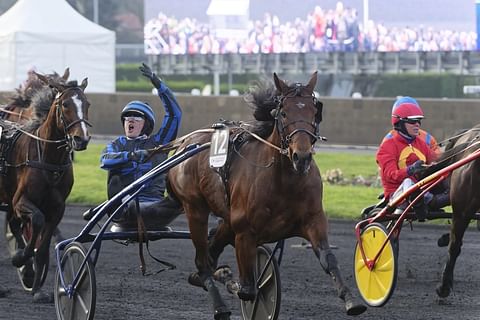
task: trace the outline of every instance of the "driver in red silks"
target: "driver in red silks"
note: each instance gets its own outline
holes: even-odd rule
[[[401,97],[393,104],[391,121],[394,129],[388,133],[383,140],[377,152],[376,160],[380,168],[380,174],[385,198],[390,199],[395,193],[400,194],[402,193],[417,181],[416,174],[420,173],[423,169],[425,164],[429,164],[437,158],[438,152],[438,147],[434,138],[426,132],[420,129],[422,119],[424,118],[424,114],[417,101],[410,97]],[[443,207],[449,204],[449,196],[447,191],[437,195],[427,192],[424,196],[424,201],[420,201],[414,206],[419,220],[425,220],[426,210],[426,204],[429,208],[434,209]]]

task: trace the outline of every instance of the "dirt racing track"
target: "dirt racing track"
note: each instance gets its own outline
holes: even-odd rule
[[[193,257],[194,251],[190,240],[161,240],[150,243],[150,252],[156,257],[174,263],[178,268],[145,277],[141,275],[137,243],[127,246],[109,241],[103,242],[95,271],[96,281],[96,306],[95,319],[101,320],[160,319],[176,320],[185,319],[213,319],[212,309],[206,292],[187,283],[187,276],[194,270]],[[457,261],[453,294],[447,299],[439,300],[434,292],[439,279],[442,266],[446,258],[446,248],[437,248],[436,243],[438,236],[447,230],[447,226],[439,226],[416,222],[413,231],[405,225],[400,236],[399,270],[396,289],[388,304],[379,308],[368,308],[364,314],[355,319],[478,319],[480,314],[480,271],[478,267],[480,242],[480,233],[473,227],[466,232],[462,253]],[[302,242],[300,238],[294,238],[287,241],[280,268],[282,301],[279,319],[287,320],[316,319],[353,319],[345,315],[342,302],[336,297],[330,278],[321,269],[313,253],[308,249],[294,247]],[[41,319],[56,319],[54,304],[44,305],[33,305],[31,296],[23,291],[14,268],[9,259],[4,237],[0,237],[0,284],[10,289],[8,296],[0,299],[0,319],[26,320]],[[330,221],[330,240],[346,281],[354,292],[358,294],[353,278],[354,221]],[[72,237],[78,233],[84,224],[80,217],[85,207],[69,207],[60,226],[65,236]],[[242,319],[238,300],[222,287],[221,291],[232,312],[232,319]],[[52,254],[49,274],[44,287],[53,291],[53,281],[56,267]],[[232,248],[227,248],[220,262],[236,267]],[[147,256],[147,271],[154,273],[161,269],[160,265]],[[186,220],[181,216],[173,225],[175,229],[186,230]],[[0,217],[1,226],[5,225],[3,213]]]

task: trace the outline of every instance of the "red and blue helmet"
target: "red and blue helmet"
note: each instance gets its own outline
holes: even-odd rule
[[[137,114],[145,118],[146,122],[148,122],[148,126],[144,126],[146,129],[145,134],[148,135],[152,132],[155,124],[155,115],[153,110],[147,103],[139,101],[131,101],[124,107],[121,113],[121,120],[123,124],[125,116],[132,114]]]
[[[417,101],[413,98],[407,96],[401,97],[396,100],[392,108],[392,116],[391,121],[394,126],[398,123],[403,120],[419,120],[424,118],[424,114]]]

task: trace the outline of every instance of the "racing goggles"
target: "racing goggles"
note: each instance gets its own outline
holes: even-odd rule
[[[422,118],[421,118],[415,117],[417,118],[402,118],[401,120],[405,122],[405,123],[412,124],[417,124],[417,122],[420,126],[421,124],[421,122]]]
[[[124,121],[128,121],[127,122],[131,121],[136,122],[140,122],[144,120],[144,118],[140,116],[125,116],[124,119]]]

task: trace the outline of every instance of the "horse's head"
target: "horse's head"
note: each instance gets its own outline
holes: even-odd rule
[[[66,83],[57,79],[50,79],[38,74],[36,75],[51,86],[57,92],[52,106],[55,108],[55,115],[58,129],[63,131],[68,144],[73,150],[78,151],[85,150],[90,139],[90,135],[87,126],[92,126],[88,121],[88,111],[90,104],[84,92],[89,82],[86,77],[79,86],[76,81]]]
[[[322,103],[315,98],[314,91],[317,79],[317,71],[311,77],[307,85],[296,83],[289,85],[274,73],[274,81],[277,91],[277,106],[272,112],[275,119],[277,129],[281,139],[281,148],[287,151],[288,156],[292,162],[295,170],[300,173],[305,174],[308,172],[312,160],[313,146],[318,138],[318,128],[322,118]]]

